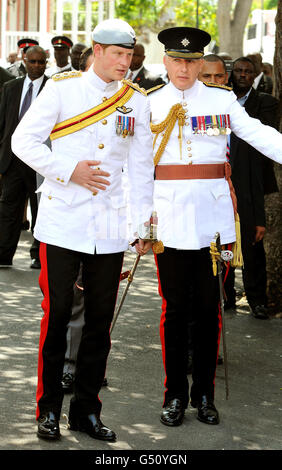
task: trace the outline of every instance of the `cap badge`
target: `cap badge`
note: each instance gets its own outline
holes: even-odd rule
[[[185,47],[187,47],[190,43],[190,41],[186,38],[184,38],[181,42],[181,44]]]

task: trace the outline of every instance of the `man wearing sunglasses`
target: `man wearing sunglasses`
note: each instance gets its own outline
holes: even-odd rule
[[[4,84],[2,94],[0,113],[0,172],[2,175],[2,192],[0,200],[0,267],[7,267],[12,266],[20,235],[26,198],[30,196],[32,215],[32,220],[35,222],[37,210],[37,201],[35,192],[36,188],[36,173],[15,156],[11,149],[11,136],[28,107],[42,89],[48,79],[44,74],[46,66],[46,54],[43,48],[36,45],[28,48],[25,59],[25,63],[27,72],[26,76],[21,77],[10,81]],[[35,267],[39,262],[39,244],[35,239],[29,252],[32,260],[31,267]]]

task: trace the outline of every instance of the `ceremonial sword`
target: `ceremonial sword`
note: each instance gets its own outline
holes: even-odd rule
[[[226,340],[225,320],[224,309],[224,292],[223,288],[222,267],[223,263],[230,261],[233,257],[232,251],[228,250],[221,250],[220,234],[217,232],[211,244],[210,254],[211,254],[213,266],[213,272],[214,276],[218,275],[219,282],[220,300],[221,311],[222,327],[221,329],[222,333],[224,366],[225,370],[225,379],[226,397],[226,401],[229,396],[228,367],[227,351]]]
[[[131,270],[126,272],[124,276],[122,274],[121,279],[125,279],[127,276],[127,284],[124,290],[119,304],[114,314],[110,330],[110,335],[112,332],[116,322],[119,315],[125,299],[130,286],[133,280],[134,275],[141,257],[138,253],[131,269]],[[144,242],[149,241],[153,243],[152,249],[156,254],[164,251],[164,248],[162,242],[157,240],[157,217],[155,212],[153,212],[146,236],[141,238]],[[139,240],[135,240],[134,242],[129,245],[134,246]]]

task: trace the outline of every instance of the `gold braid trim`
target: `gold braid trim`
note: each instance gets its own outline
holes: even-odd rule
[[[177,120],[179,125],[179,135],[180,153],[182,153],[182,128],[185,123],[185,111],[182,106],[179,102],[178,104],[172,106],[165,120],[158,124],[151,124],[151,130],[153,134],[156,134],[153,145],[155,146],[156,140],[158,136],[161,132],[165,131],[163,138],[155,155],[154,160],[155,167],[159,162],[162,155],[170,137],[172,131],[174,127]]]

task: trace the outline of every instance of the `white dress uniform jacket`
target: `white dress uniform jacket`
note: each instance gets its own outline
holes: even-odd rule
[[[122,183],[122,169],[127,162],[129,193],[133,231],[140,225],[149,220],[153,207],[153,175],[152,138],[149,125],[150,115],[148,98],[136,90],[125,106],[131,110],[126,116],[135,117],[135,135],[124,138],[116,133],[116,116],[122,114],[117,111],[106,118],[81,130],[52,141],[52,151],[44,144],[55,124],[74,117],[102,103],[104,98],[111,98],[123,84],[116,81],[106,83],[95,74],[92,67],[89,71],[75,77],[48,81],[43,91],[32,105],[18,126],[12,138],[13,152],[22,160],[45,178],[39,190],[41,194],[40,202],[34,234],[35,238],[46,243],[86,253],[110,253],[123,251],[128,248],[126,209],[127,200]],[[110,184],[105,191],[100,190],[95,197],[91,191],[69,180],[78,162],[83,160],[100,160],[99,168],[110,173],[109,179]]]
[[[178,124],[175,125],[160,161],[159,165],[177,164],[181,165],[194,164],[210,164],[225,163],[226,157],[227,135],[211,136],[192,133],[192,117],[229,114],[232,131],[259,151],[275,161],[282,163],[282,136],[271,127],[262,125],[260,121],[249,117],[245,110],[239,104],[233,91],[208,86],[197,80],[191,88],[184,91],[177,89],[171,82],[167,85],[149,95],[153,124],[158,124],[166,118],[172,106],[180,102],[186,112],[185,124],[183,128],[182,151],[182,159],[180,149]],[[155,209],[158,215],[158,236],[166,246],[181,249],[194,250],[209,246],[216,233],[220,233],[222,244],[231,243],[236,240],[233,209],[228,182],[224,179],[166,180],[156,180],[154,192]],[[161,133],[156,140],[155,151],[159,147],[162,137]]]

